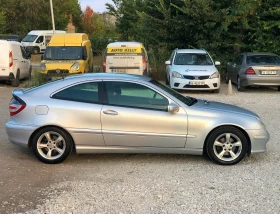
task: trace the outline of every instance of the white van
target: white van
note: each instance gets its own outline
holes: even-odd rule
[[[147,53],[142,43],[136,42],[114,42],[108,44],[106,50],[104,57],[103,66],[103,71],[109,73],[124,73],[149,76],[149,69],[148,58]]]
[[[19,85],[20,79],[26,78],[30,78],[31,76],[31,71],[30,54],[27,53],[24,48],[19,42],[11,41],[0,40],[0,80],[6,80],[10,81],[12,86],[16,87]]]
[[[47,45],[51,39],[51,38],[53,34],[53,30],[33,30],[28,33],[21,42],[24,47],[25,47],[27,51],[33,54],[45,53],[44,52],[45,50]],[[66,33],[66,31],[64,31],[56,30],[55,33]]]

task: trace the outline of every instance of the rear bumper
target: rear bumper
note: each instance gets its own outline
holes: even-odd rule
[[[15,78],[14,74],[11,72],[10,71],[9,75],[6,76],[2,75],[4,76],[0,76],[0,80],[14,80]]]
[[[19,124],[9,121],[6,124],[6,130],[8,137],[9,141],[17,145],[23,146],[24,147],[28,147],[29,138],[36,128],[37,127]]]
[[[240,75],[241,85],[244,86],[255,86],[253,85],[260,86],[280,86],[280,76],[273,76],[275,77],[270,76],[266,76],[248,75],[242,75],[241,77]]]

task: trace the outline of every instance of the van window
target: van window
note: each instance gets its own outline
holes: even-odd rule
[[[44,38],[45,37],[41,36],[37,38],[39,39],[36,40],[36,43],[42,43],[44,39]]]
[[[45,53],[43,57],[44,60],[80,60],[82,59],[82,55],[84,51],[84,47],[78,46],[55,46],[57,47],[48,46],[45,51]]]
[[[38,36],[39,35],[28,35],[21,41],[24,42],[34,42]]]

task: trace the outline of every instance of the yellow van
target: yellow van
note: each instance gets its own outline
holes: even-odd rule
[[[87,34],[83,33],[68,33],[66,34],[57,34],[53,35],[46,49],[41,62],[39,70],[41,73],[51,75],[68,75],[82,73],[93,72],[93,59],[91,43],[89,39]]]
[[[103,71],[109,73],[124,73],[149,76],[149,66],[147,53],[142,43],[136,42],[114,42],[108,44],[106,50],[104,57],[103,64]]]

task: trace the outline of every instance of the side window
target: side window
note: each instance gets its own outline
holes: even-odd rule
[[[156,110],[163,111],[167,111],[169,103],[168,99],[167,99],[158,93],[151,89],[145,86],[139,84],[126,82],[105,82],[106,86],[108,99],[107,104],[111,105],[136,108]]]
[[[85,83],[73,86],[65,89],[53,95],[52,98],[65,100],[81,102],[90,103],[101,103],[101,99],[100,101],[99,96],[98,92],[100,87],[101,89],[101,83],[95,82],[91,82],[89,83]]]
[[[239,55],[234,61],[235,64],[238,65],[242,65],[242,63],[243,55]]]
[[[42,43],[44,39],[44,37],[43,36],[39,36],[36,41],[36,43]]]
[[[87,59],[87,50],[85,46],[83,48],[83,57],[81,58],[86,59]]]

